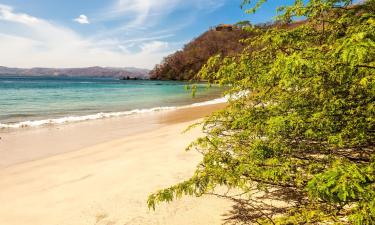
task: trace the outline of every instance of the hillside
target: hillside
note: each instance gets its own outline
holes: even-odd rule
[[[168,56],[150,72],[151,79],[170,80],[191,80],[211,56],[218,54],[225,56],[232,55],[241,51],[245,46],[240,40],[251,36],[251,33],[245,31],[238,26],[224,25],[219,26],[209,30],[186,45],[182,50],[178,51],[173,54]]]
[[[123,78],[130,77],[128,78],[149,79],[149,74],[148,76],[149,71],[145,69],[131,68],[122,68],[100,67],[74,68],[28,68],[30,69],[22,68],[14,68],[4,67],[0,66],[0,75],[33,76],[69,76],[92,77],[104,77]]]

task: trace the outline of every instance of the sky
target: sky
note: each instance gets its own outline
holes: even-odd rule
[[[247,15],[240,7],[241,0],[63,0],[0,0],[0,66],[28,68],[33,67],[84,67],[93,66],[116,67],[134,67],[151,69],[166,56],[180,49],[187,43],[210,28],[222,23],[234,23],[245,20],[249,20],[253,23],[269,22],[276,14],[276,6],[280,4],[290,4],[293,0],[276,0],[266,4],[254,15]]]

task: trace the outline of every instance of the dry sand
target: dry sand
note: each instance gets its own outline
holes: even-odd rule
[[[33,129],[0,134],[3,138],[0,143],[0,225],[99,225],[174,224],[178,225],[187,224],[221,224],[225,222],[225,214],[232,208],[232,203],[225,200],[212,197],[193,198],[187,197],[169,204],[162,204],[154,211],[149,211],[146,202],[149,194],[161,188],[166,187],[190,177],[201,157],[197,152],[184,152],[185,147],[201,134],[199,128],[185,134],[181,133],[192,121],[224,105],[193,108],[170,112],[161,112],[151,114],[66,125],[55,127]]]

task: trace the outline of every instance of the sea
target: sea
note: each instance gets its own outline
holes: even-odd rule
[[[0,129],[13,129],[58,124],[115,117],[165,110],[171,110],[179,108],[213,104],[227,101],[222,96],[223,90],[217,86],[209,87],[205,84],[198,84],[197,89],[197,94],[193,97],[190,90],[185,89],[187,82],[172,81],[134,80],[120,80],[113,78],[62,77],[46,76],[0,76]]]

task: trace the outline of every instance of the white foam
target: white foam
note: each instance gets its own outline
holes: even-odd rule
[[[79,116],[69,116],[60,118],[40,120],[29,121],[25,121],[17,123],[7,124],[0,123],[0,129],[11,129],[32,127],[36,127],[50,125],[56,125],[74,122],[78,122],[85,121],[116,117],[125,116],[136,114],[150,113],[153,112],[169,110],[173,110],[181,108],[187,108],[194,107],[224,103],[228,101],[229,97],[227,96],[225,97],[207,101],[179,107],[175,106],[167,107],[158,107],[147,109],[138,109],[127,111],[120,112],[100,113],[93,114],[89,115]]]
[[[224,98],[220,98],[216,99],[203,102],[197,103],[192,104],[186,107],[194,107],[201,106],[210,105],[224,103],[228,102],[229,97],[222,97]]]

